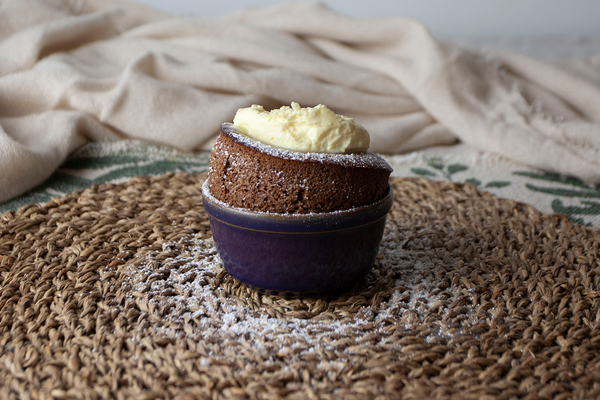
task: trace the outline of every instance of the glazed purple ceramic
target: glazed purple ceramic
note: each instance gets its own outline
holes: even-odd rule
[[[296,297],[312,296],[348,288],[363,278],[372,268],[382,238],[387,214],[391,208],[393,200],[391,185],[385,198],[371,205],[345,211],[315,214],[279,214],[254,212],[228,206],[213,197],[206,182],[203,186],[203,204],[208,213],[213,236],[219,254],[228,273],[243,283],[261,292]]]

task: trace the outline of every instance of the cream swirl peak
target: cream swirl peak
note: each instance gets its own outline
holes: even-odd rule
[[[248,108],[239,109],[234,117],[233,124],[241,134],[264,144],[283,149],[300,152],[341,153],[353,153],[367,151],[370,141],[368,132],[351,118],[336,114],[324,105],[302,108],[298,103],[292,102],[291,107],[285,106],[268,112],[261,105],[253,105]]]

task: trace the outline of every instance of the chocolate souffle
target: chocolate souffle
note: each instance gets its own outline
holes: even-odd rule
[[[339,154],[312,152],[299,152],[276,148],[249,138],[241,133],[231,124],[224,124],[211,154],[208,182],[209,190],[215,198],[232,206],[253,211],[276,213],[321,213],[345,210],[374,203],[384,197],[388,190],[388,181],[392,168],[379,156],[368,151],[345,154]]]

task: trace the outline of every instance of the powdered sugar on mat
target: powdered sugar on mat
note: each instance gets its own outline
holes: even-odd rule
[[[455,303],[468,301],[468,296],[453,292],[447,284],[445,290],[435,287],[445,281],[443,259],[433,258],[426,251],[402,248],[414,240],[424,241],[429,232],[416,230],[408,238],[405,231],[391,228],[386,229],[377,263],[368,283],[378,282],[380,291],[371,299],[346,296],[360,304],[355,313],[345,313],[337,309],[333,300],[328,306],[324,300],[295,300],[260,295],[241,286],[224,272],[212,239],[193,238],[189,243],[164,243],[162,248],[147,253],[126,268],[133,295],[143,311],[161,307],[163,320],[147,326],[154,334],[176,339],[184,337],[193,341],[234,343],[252,347],[266,363],[282,357],[290,361],[301,362],[306,357],[319,359],[320,363],[326,363],[328,373],[341,372],[353,351],[366,351],[360,348],[361,343],[372,343],[384,350],[398,347],[388,328],[392,322],[408,336],[416,335],[430,342],[445,341],[477,321],[472,307],[462,307],[457,311],[439,307],[453,299]],[[203,362],[210,363],[210,359],[225,362],[234,355],[220,348],[218,352],[209,352]],[[302,312],[292,311],[293,306],[304,303],[314,306],[321,301],[323,308]],[[438,325],[422,330],[422,324],[428,319]],[[452,313],[456,314],[450,323],[442,322]],[[327,351],[335,355],[333,363],[331,357],[321,358]],[[165,253],[173,256],[162,257]],[[383,297],[376,301],[378,294]],[[349,300],[340,303],[353,303]]]

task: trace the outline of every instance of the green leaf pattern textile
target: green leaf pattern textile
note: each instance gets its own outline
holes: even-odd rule
[[[478,190],[489,191],[500,197],[510,198],[531,204],[544,212],[565,214],[574,221],[582,224],[600,227],[600,185],[591,185],[578,178],[533,169],[489,154],[482,158],[460,155],[428,156],[425,152],[411,155],[385,157],[395,169],[393,176],[418,176],[433,180],[443,180],[455,182],[467,182],[476,186]],[[159,175],[168,172],[205,172],[208,168],[209,152],[185,153],[165,147],[160,147],[136,141],[102,142],[88,145],[73,154],[46,182],[22,196],[4,203],[0,203],[0,213],[34,202],[44,203],[52,198],[62,196],[78,189],[83,189],[96,184],[123,182],[133,177]]]
[[[137,176],[150,176],[159,175],[169,172],[202,172],[208,170],[209,153],[187,153],[134,141],[127,142],[116,142],[94,143],[86,146],[76,152],[54,173],[42,184],[20,197],[0,204],[0,213],[34,202],[44,203],[53,198],[63,196],[76,190],[86,188],[96,184],[117,183],[125,181]]]

